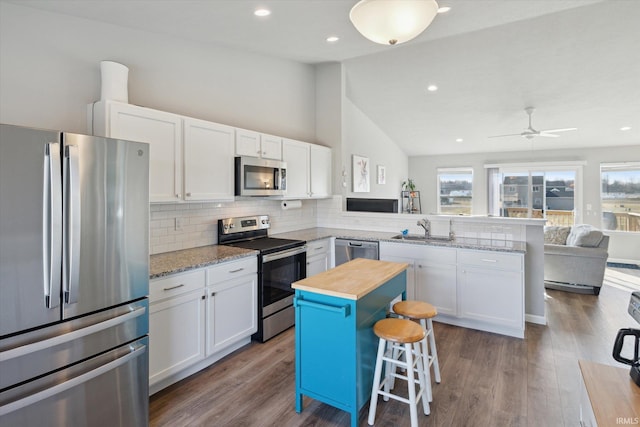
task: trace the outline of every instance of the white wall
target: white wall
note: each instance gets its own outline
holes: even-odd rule
[[[342,190],[341,167],[336,166],[342,164],[342,96],[343,90],[342,67],[341,63],[324,63],[315,66],[316,74],[316,142],[332,148],[332,193],[336,194],[340,194]]]
[[[396,144],[391,138],[387,135],[357,107],[346,97],[343,97],[343,122],[342,167],[347,173],[346,179],[347,187],[342,189],[342,195],[347,197],[370,198],[388,198],[399,199],[402,182],[407,179],[408,157]],[[352,155],[357,155],[369,158],[370,171],[370,193],[353,193],[352,170]],[[382,165],[386,167],[386,185],[377,184],[377,165]]]
[[[315,71],[313,66],[170,37],[0,2],[0,122],[83,133],[87,133],[85,105],[100,98],[100,79],[99,62],[106,59],[120,62],[129,67],[129,103],[315,143]]]
[[[409,158],[409,176],[415,180],[417,188],[421,190],[423,212],[437,212],[437,167],[472,167],[474,171],[473,192],[473,214],[487,214],[487,179],[484,164],[530,162],[585,161],[587,165],[583,166],[583,205],[576,208],[583,210],[582,222],[601,227],[600,184],[600,162],[609,162],[638,161],[640,157],[640,145],[632,146],[597,148],[583,148],[556,150],[537,150],[522,152],[490,153],[465,154],[461,155],[419,156]],[[640,233],[610,232],[609,260],[629,261],[640,262]],[[589,204],[593,207],[589,211],[585,208]]]

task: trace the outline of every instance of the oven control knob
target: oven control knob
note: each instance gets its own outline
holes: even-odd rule
[[[228,230],[228,228],[229,228],[227,224],[224,224],[224,228],[223,226],[224,230]]]
[[[235,228],[235,224],[230,224],[229,227],[231,229]]]
[[[262,222],[262,224],[268,224],[268,220],[264,219],[260,222]]]

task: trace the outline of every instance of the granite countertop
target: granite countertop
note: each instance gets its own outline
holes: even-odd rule
[[[407,269],[408,264],[359,258],[337,267],[293,283],[292,288],[319,294],[354,300],[358,300]]]
[[[221,245],[206,246],[176,251],[152,255],[150,257],[150,279],[164,276],[175,273],[186,271],[191,269],[204,267],[215,264],[257,255],[258,251]]]
[[[332,237],[350,239],[355,239],[369,241],[382,241],[406,244],[411,244],[455,248],[485,250],[504,252],[515,252],[526,253],[526,242],[462,237],[449,241],[441,241],[437,240],[421,241],[393,239],[392,237],[400,233],[329,228],[311,228],[272,235],[274,237],[311,241]]]

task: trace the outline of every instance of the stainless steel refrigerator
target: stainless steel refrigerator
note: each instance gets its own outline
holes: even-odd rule
[[[0,124],[0,426],[143,426],[148,424],[148,288],[149,148],[147,144]]]

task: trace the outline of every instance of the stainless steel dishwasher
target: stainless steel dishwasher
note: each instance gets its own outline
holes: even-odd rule
[[[357,258],[376,259],[374,260],[379,260],[379,244],[377,242],[336,238],[335,243],[335,265],[337,266]]]

